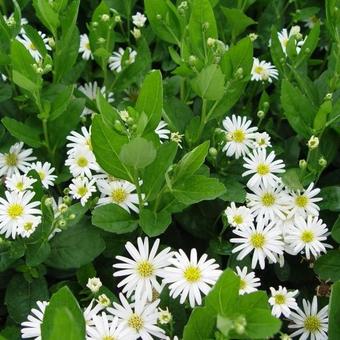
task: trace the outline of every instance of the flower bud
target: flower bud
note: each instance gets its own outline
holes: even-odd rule
[[[202,28],[205,32],[209,27],[210,26],[209,22],[205,22],[204,24],[203,22]]]
[[[190,54],[189,59],[188,61],[190,66],[194,66],[197,62],[197,57],[193,55],[191,55]]]
[[[170,323],[172,320],[172,314],[169,312],[168,307],[164,310],[163,311],[160,307],[159,310],[158,317],[159,323],[163,325],[166,324]]]
[[[70,214],[68,217],[69,220],[74,220],[76,217],[76,215],[74,214]]]
[[[316,149],[318,147],[319,143],[319,138],[313,135],[314,136],[311,136],[307,144],[310,150],[311,149]]]
[[[87,287],[92,291],[90,292],[94,293],[98,292],[100,288],[102,285],[102,283],[100,279],[96,277],[92,277],[94,278],[89,278],[86,287]]]
[[[100,44],[104,44],[106,40],[104,39],[106,38],[101,37],[97,39],[97,43]]]
[[[68,205],[70,205],[72,202],[72,198],[70,196],[66,195],[63,197],[63,202]]]
[[[108,14],[104,14],[101,16],[101,20],[104,22],[106,22],[110,20],[110,16]]]
[[[248,36],[253,43],[258,37],[259,36],[255,33],[252,33],[248,34]]]
[[[114,18],[114,20],[116,23],[120,23],[121,21],[121,16],[120,15],[116,15]]]
[[[68,205],[67,205],[63,203],[59,205],[58,210],[62,213],[66,212],[68,209]]]
[[[94,21],[92,24],[92,26],[96,28],[97,26],[98,28],[98,24],[99,25],[97,21]]]
[[[217,149],[213,147],[210,147],[209,150],[209,155],[214,158],[216,158],[216,157],[218,153]]]
[[[307,165],[307,164],[306,160],[302,159],[300,160],[299,161],[299,165],[300,169],[306,169]]]
[[[260,109],[257,113],[257,117],[261,119],[265,117],[265,112],[261,110]]]
[[[333,96],[333,94],[331,93],[327,93],[324,98],[324,100],[332,100]]]
[[[66,222],[64,219],[60,219],[58,222],[58,226],[62,229],[66,226],[67,223]]]
[[[98,296],[98,303],[105,307],[108,307],[111,303],[110,299],[108,298],[106,294],[102,294]]]
[[[267,110],[268,109],[270,105],[268,101],[265,101],[265,103],[264,101],[262,105],[265,110]]]
[[[46,206],[51,206],[53,203],[53,199],[49,197],[47,198],[46,198],[44,202]]]
[[[207,40],[207,45],[210,47],[214,45],[216,40],[216,39],[209,37]]]
[[[241,67],[237,69],[235,73],[235,78],[238,79],[242,79],[244,76],[244,71],[242,67]]]
[[[162,20],[162,16],[159,14],[157,14],[156,17],[158,20]]]
[[[68,188],[64,188],[63,191],[64,194],[67,195],[70,193],[70,189]]]
[[[325,158],[321,157],[322,158],[319,158],[318,162],[321,167],[326,167],[327,165],[327,160]]]
[[[245,330],[247,324],[246,320],[244,316],[240,316],[236,318],[233,323],[233,327],[236,333],[241,335],[242,334],[246,331]]]
[[[139,29],[135,27],[134,28],[132,31],[131,29],[131,33],[136,40],[140,38],[141,37],[141,33],[140,29]]]
[[[53,37],[49,37],[48,40],[48,44],[51,48],[55,47],[55,41]]]

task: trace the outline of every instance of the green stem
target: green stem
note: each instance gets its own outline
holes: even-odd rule
[[[143,206],[143,200],[142,196],[141,189],[139,182],[138,175],[138,171],[139,170],[135,169],[134,174],[134,182],[136,187],[137,195],[138,195],[139,211],[141,211]]]

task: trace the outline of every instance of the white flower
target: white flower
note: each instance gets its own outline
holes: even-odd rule
[[[290,192],[289,208],[290,210],[288,217],[295,217],[300,216],[304,218],[308,215],[319,216],[319,206],[315,203],[320,201],[323,199],[320,197],[316,197],[320,192],[320,188],[314,188],[313,190],[314,183],[311,183],[307,189],[301,191],[299,190]]]
[[[41,222],[41,216],[38,216],[30,215],[25,217],[24,217],[22,222],[18,225],[18,228],[17,233],[21,235],[23,237],[30,237],[30,235],[34,232],[37,227]]]
[[[255,136],[255,132],[257,131],[257,127],[250,127],[251,121],[244,117],[232,115],[232,118],[226,117],[223,121],[223,125],[226,131],[226,135],[227,141],[226,145],[223,147],[222,151],[226,151],[226,156],[231,156],[235,155],[235,159],[245,155],[253,145],[253,140]]]
[[[83,207],[92,195],[92,193],[96,192],[95,182],[95,178],[90,180],[86,177],[78,176],[80,177],[73,178],[71,183],[69,187],[70,189],[70,195],[72,195],[72,197],[76,199],[80,199],[80,202]]]
[[[251,72],[251,80],[258,81],[268,81],[271,83],[273,79],[277,79],[278,77],[278,72],[276,68],[270,62],[262,61],[264,60],[261,61],[257,58],[253,58],[253,64]]]
[[[82,59],[86,60],[93,59],[93,55],[91,50],[90,43],[89,39],[87,34],[81,34],[80,37],[80,42],[79,53],[82,53]]]
[[[5,183],[8,190],[18,192],[22,192],[33,188],[32,184],[36,182],[36,179],[29,177],[25,175],[21,175],[18,173],[14,173],[11,177],[7,177]]]
[[[140,28],[144,27],[145,23],[147,19],[145,15],[140,13],[141,12],[137,12],[136,14],[132,16],[133,24],[138,27]]]
[[[84,147],[75,149],[73,153],[69,155],[65,162],[65,165],[68,166],[71,173],[74,177],[82,176],[86,176],[91,179],[92,175],[92,171],[97,171],[99,168],[93,153]]]
[[[322,253],[326,253],[326,248],[332,247],[330,245],[323,243],[327,238],[329,234],[328,229],[321,219],[319,220],[317,216],[308,215],[306,220],[300,216],[296,217],[294,222],[288,229],[286,233],[285,240],[295,252],[296,254],[302,251],[305,252],[307,260],[311,258],[311,255],[316,258]]]
[[[281,286],[277,290],[272,287],[270,287],[271,295],[268,302],[272,307],[272,314],[278,318],[282,315],[288,318],[291,313],[291,309],[295,309],[294,310],[298,309],[298,305],[297,305],[295,297],[298,293],[298,290],[288,292],[286,288]]]
[[[52,165],[48,162],[43,163],[43,164],[39,161],[33,164],[32,164],[30,169],[28,170],[35,170],[38,174],[42,183],[42,184],[47,190],[50,186],[54,186],[54,182],[57,177],[58,176],[52,174],[55,170],[55,168],[50,166]]]
[[[81,134],[76,131],[71,131],[69,135],[65,138],[71,142],[72,143],[69,143],[65,146],[70,149],[69,150],[68,149],[67,154],[72,154],[80,148],[84,148],[92,152],[91,135],[91,128],[90,126],[89,130],[84,126],[82,126],[81,130]]]
[[[39,62],[42,58],[42,56],[35,45],[25,33],[22,33],[21,36],[22,37],[18,36],[15,38],[24,45],[36,62]],[[44,43],[46,50],[52,50],[49,44],[48,45],[49,39],[44,33],[43,33],[39,31],[38,33],[42,39]]]
[[[163,324],[167,324],[172,321],[172,315],[168,309],[168,307],[164,310],[163,311],[160,307],[159,310],[159,314],[158,319],[160,324],[165,325]]]
[[[255,132],[255,140],[253,146],[256,148],[264,149],[272,146],[270,140],[270,136],[265,132],[259,133],[261,132],[257,132],[256,134]]]
[[[94,277],[93,278],[89,278],[87,283],[86,286],[87,287],[91,290],[92,293],[94,293],[98,292],[101,286],[102,286],[102,282],[101,282],[100,278]]]
[[[157,326],[158,314],[157,308],[159,303],[159,299],[149,304],[147,304],[145,299],[137,300],[132,304],[130,305],[123,294],[119,294],[121,304],[114,302],[113,304],[113,308],[108,308],[109,312],[118,317],[123,326],[128,330],[128,333],[124,339],[135,340],[140,338],[143,340],[150,340],[154,338],[166,339],[165,331]]]
[[[319,145],[319,138],[313,135],[312,135],[308,141],[307,144],[308,148],[312,150],[317,148]]]
[[[113,93],[111,92],[106,93],[106,87],[104,86],[100,88],[97,83],[96,81],[92,82],[86,83],[85,84],[78,87],[78,90],[81,92],[88,98],[92,101],[96,100],[97,94],[99,90],[105,98],[106,96],[106,98],[109,103],[114,102]],[[81,115],[82,116],[84,116],[92,114],[94,112],[89,108],[85,107]]]
[[[109,67],[112,71],[116,71],[117,73],[121,72],[123,67],[134,63],[137,55],[137,52],[131,49],[131,47],[127,47],[126,51],[122,48],[118,48],[118,52],[113,52],[113,54],[109,59]]]
[[[264,187],[271,186],[276,186],[279,178],[274,174],[285,172],[284,167],[285,166],[282,160],[275,160],[275,155],[274,151],[270,152],[268,156],[267,155],[266,149],[254,149],[253,152],[244,157],[244,161],[243,168],[249,169],[242,174],[243,178],[244,176],[253,175],[247,182],[248,187],[252,187],[260,185],[262,183]]]
[[[30,191],[15,193],[17,192],[10,192],[6,191],[5,193],[6,199],[0,197],[0,234],[5,234],[6,239],[11,235],[14,239],[16,236],[18,227],[24,225],[26,221],[36,215],[41,215],[40,209],[35,208],[41,204],[38,201],[30,202],[36,193]]]
[[[320,19],[316,16],[314,15],[310,17],[302,21],[306,22],[304,26],[310,29],[311,29],[318,23],[320,23]]]
[[[137,238],[138,249],[130,242],[126,243],[125,247],[133,259],[121,256],[115,257],[121,262],[113,265],[113,267],[118,269],[120,269],[112,274],[116,277],[127,276],[118,284],[117,288],[124,287],[122,292],[127,294],[129,298],[135,291],[135,299],[138,300],[142,298],[142,296],[146,295],[148,301],[152,301],[153,291],[154,290],[160,293],[162,288],[161,284],[158,282],[157,277],[161,277],[165,267],[171,263],[169,261],[172,256],[172,252],[170,252],[170,247],[163,249],[158,255],[157,253],[160,242],[160,240],[156,239],[150,251],[149,248],[149,239],[145,236],[144,243],[141,237]]]
[[[282,49],[285,55],[287,55],[287,50],[286,50],[289,39],[299,33],[300,33],[300,29],[299,26],[293,26],[288,33],[287,29],[284,28],[281,32],[278,32],[278,38],[280,42]],[[300,52],[301,48],[301,47],[304,43],[304,40],[301,40],[296,43],[295,42],[296,48],[297,55]]]
[[[286,217],[289,211],[288,208],[289,197],[284,188],[280,183],[275,187],[263,187],[263,185],[250,188],[254,193],[247,193],[246,198],[248,202],[247,205],[257,220],[264,218],[266,220],[276,220],[277,217],[282,220],[286,219]]]
[[[112,317],[108,315],[104,312],[102,312],[101,315],[94,315],[92,321],[93,319],[93,325],[87,327],[86,329],[87,335],[86,340],[124,340],[127,332],[122,324],[119,324],[119,321],[117,317]]]
[[[137,206],[139,203],[138,194],[132,192],[136,190],[135,185],[125,180],[117,180],[109,182],[101,180],[98,180],[97,185],[98,183],[98,188],[102,194],[102,197],[98,201],[98,205],[102,205],[112,203],[116,204],[120,206],[127,211],[130,212],[130,209],[136,213],[140,212]]]
[[[104,306],[98,303],[96,303],[96,300],[92,299],[90,303],[86,308],[83,313],[86,325],[86,329],[94,324],[93,319],[97,314],[105,308]]]
[[[131,33],[136,40],[140,38],[141,36],[141,30],[135,27],[134,26],[133,30],[130,30]]]
[[[309,338],[313,340],[327,340],[328,338],[327,334],[328,326],[328,304],[319,311],[318,310],[318,305],[317,298],[315,295],[311,303],[303,298],[303,310],[298,308],[296,312],[292,312],[290,316],[290,320],[294,323],[288,326],[289,328],[296,329],[290,336],[295,337],[300,336],[299,339],[301,340],[305,340]]]
[[[174,299],[181,295],[180,299],[180,303],[183,304],[188,296],[190,305],[193,309],[196,304],[200,305],[202,302],[201,292],[204,296],[210,291],[211,287],[215,284],[221,273],[219,269],[219,265],[215,263],[215,259],[208,259],[207,255],[204,253],[198,261],[197,256],[197,252],[195,248],[192,248],[190,254],[190,258],[188,258],[184,251],[181,249],[173,255],[175,256],[170,261],[172,266],[166,268],[165,270],[163,283],[170,284],[169,286],[170,294]]]
[[[30,313],[27,318],[27,320],[21,323],[21,334],[23,339],[26,338],[33,338],[36,340],[41,340],[41,326],[46,308],[48,304],[48,302],[44,301],[38,301],[36,302],[38,309],[34,308],[31,309]]]
[[[225,215],[227,216],[228,222],[228,223],[234,227],[239,228],[249,225],[253,223],[254,217],[251,212],[250,209],[244,206],[236,207],[235,203],[231,201],[231,205],[225,210]]]
[[[233,233],[240,237],[236,238],[232,238],[230,242],[238,244],[232,251],[233,254],[239,252],[236,260],[241,260],[250,253],[253,252],[252,263],[251,267],[254,269],[259,261],[260,269],[265,269],[265,259],[267,258],[276,264],[278,258],[275,256],[283,254],[283,250],[284,244],[282,240],[282,234],[280,229],[274,222],[266,223],[261,218],[254,227],[254,225],[247,226],[241,229],[232,229]]]
[[[106,294],[102,294],[98,296],[97,301],[98,303],[104,307],[108,307],[111,303],[111,302],[109,298]]]
[[[256,273],[252,272],[247,273],[248,269],[246,266],[241,269],[240,267],[236,266],[236,274],[239,276],[240,280],[240,285],[239,294],[241,295],[250,293],[254,292],[258,290],[257,287],[261,286],[260,279],[256,277],[255,278],[255,274]]]
[[[23,149],[24,144],[22,141],[11,146],[9,152],[4,154],[0,153],[0,176],[10,176],[15,173],[19,173],[19,171],[25,173],[30,166],[30,161],[34,161],[37,157],[31,156],[33,149]]]
[[[161,144],[162,142],[162,140],[168,140],[170,137],[171,131],[165,127],[169,126],[168,125],[165,121],[161,120],[155,130],[155,132],[158,136],[160,140]]]

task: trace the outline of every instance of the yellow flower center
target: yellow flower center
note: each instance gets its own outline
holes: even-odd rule
[[[238,143],[242,143],[245,139],[246,136],[245,135],[244,131],[240,129],[235,130],[231,135],[231,138],[234,142]]]
[[[264,72],[264,68],[261,66],[256,66],[255,69],[255,73],[260,74],[260,75]]]
[[[254,232],[250,239],[250,241],[251,245],[255,248],[262,248],[264,246],[265,242],[265,236],[262,234],[258,232]]]
[[[266,140],[264,138],[260,138],[258,141],[258,145],[262,146],[265,145],[266,145]]]
[[[87,158],[81,156],[81,158],[80,156],[77,160],[77,165],[80,167],[86,167],[88,165],[88,161]]]
[[[20,182],[17,182],[16,187],[19,191],[22,191],[24,188],[24,183],[22,181],[18,181]]]
[[[309,243],[313,241],[314,239],[314,234],[313,232],[309,230],[305,230],[301,235],[301,240],[305,243]]]
[[[7,211],[10,218],[14,219],[21,216],[23,213],[24,209],[22,205],[15,203],[8,207],[8,211]]]
[[[267,175],[269,172],[270,174],[270,168],[267,164],[263,163],[259,163],[261,164],[258,164],[257,169],[257,173],[262,176]]]
[[[240,279],[240,289],[245,289],[247,285],[246,281],[242,279]]]
[[[46,178],[46,173],[42,171],[39,171],[38,174],[40,178],[41,182],[42,181]]]
[[[37,50],[36,46],[31,42],[30,41],[29,48],[30,49],[34,51]]]
[[[308,197],[304,195],[300,195],[295,198],[295,202],[297,206],[301,208],[305,208],[307,205],[309,201]]]
[[[309,331],[309,332],[314,333],[318,331],[319,331],[321,324],[319,319],[317,316],[311,315],[313,316],[308,316],[304,321],[304,328]]]
[[[90,50],[90,44],[88,41],[87,44],[86,42],[84,46],[85,48],[86,49]]]
[[[90,138],[86,140],[86,144],[91,151],[93,150],[92,147],[91,138]]]
[[[190,266],[186,268],[184,272],[184,277],[188,282],[193,283],[194,283],[200,280],[201,276],[201,272],[199,268],[195,266]]]
[[[78,188],[77,189],[77,193],[80,197],[84,197],[87,193],[88,191],[87,187],[83,186]]]
[[[33,223],[31,222],[26,222],[23,226],[23,227],[25,230],[26,231],[31,231],[33,228]]]
[[[276,304],[280,305],[285,304],[286,300],[284,295],[280,294],[276,294],[278,295],[275,295],[274,300],[275,298],[275,304]]]
[[[265,193],[262,197],[262,204],[267,207],[274,205],[275,201],[276,200],[274,195],[270,193]]]
[[[18,161],[17,155],[14,153],[9,153],[5,155],[5,161],[8,166],[16,166]]]
[[[144,322],[142,318],[138,315],[134,313],[134,314],[131,315],[128,321],[128,326],[134,329],[138,332],[139,331],[143,328],[144,324]]]
[[[237,224],[242,224],[243,222],[243,217],[240,215],[235,215],[233,218],[233,222]]]
[[[118,204],[119,204],[125,201],[128,195],[128,194],[124,189],[120,188],[117,188],[113,190],[111,194],[111,197],[113,201],[114,202]]]
[[[103,336],[102,340],[115,340],[116,338],[112,336],[108,335],[104,335],[106,336]]]
[[[152,276],[154,272],[154,268],[152,264],[148,261],[144,260],[145,261],[140,261],[137,266],[137,270],[139,275],[144,278],[146,278]]]

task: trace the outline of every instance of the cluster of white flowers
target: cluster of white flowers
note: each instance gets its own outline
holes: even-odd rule
[[[20,142],[12,145],[7,153],[0,153],[0,176],[3,176],[6,188],[5,197],[0,199],[0,233],[5,235],[6,238],[12,237],[14,239],[19,235],[22,237],[29,237],[41,222],[41,218],[40,201],[34,201],[35,193],[32,191],[35,181],[37,180],[27,174],[32,170],[36,171],[40,178],[43,187],[46,189],[53,185],[57,176],[53,174],[55,169],[47,162],[43,163],[39,162],[32,163],[37,159],[32,154],[32,149],[23,149],[24,143]]]

